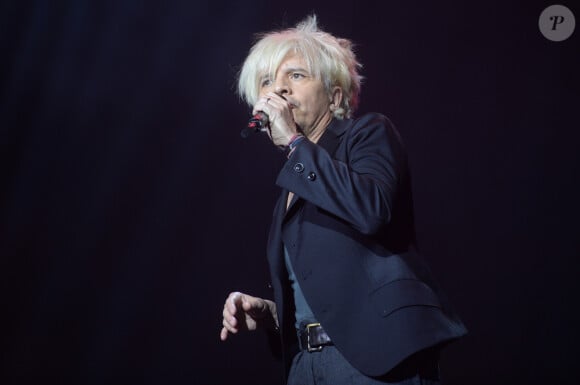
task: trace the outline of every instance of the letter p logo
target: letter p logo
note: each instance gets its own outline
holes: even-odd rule
[[[572,35],[575,28],[575,18],[571,11],[567,7],[560,5],[552,5],[544,9],[539,18],[539,28],[542,34],[549,40],[558,42],[565,40]]]
[[[564,21],[564,17],[562,16],[550,16],[550,20],[554,21],[553,22],[552,30],[556,30],[556,28],[558,24],[562,24]]]

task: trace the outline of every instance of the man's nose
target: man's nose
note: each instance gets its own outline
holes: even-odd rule
[[[276,83],[276,84],[274,92],[279,95],[282,96],[283,96],[289,93],[291,91],[290,90],[287,83],[282,81],[280,81]]]

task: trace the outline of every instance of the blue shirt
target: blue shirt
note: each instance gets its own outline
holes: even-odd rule
[[[285,262],[293,292],[295,305],[295,317],[296,321],[295,326],[297,330],[301,328],[301,324],[307,323],[311,323],[316,322],[314,315],[304,296],[296,278],[294,271],[292,267],[287,249],[284,247],[285,258]]]

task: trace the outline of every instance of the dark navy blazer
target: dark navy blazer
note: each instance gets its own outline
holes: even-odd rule
[[[317,144],[304,140],[298,145],[280,172],[276,182],[283,190],[274,211],[267,249],[275,301],[277,305],[282,341],[287,360],[292,358],[291,348],[296,344],[293,296],[284,262],[283,244],[287,249],[298,281],[309,305],[343,356],[355,367],[367,375],[376,376],[385,374],[406,358],[421,350],[448,342],[465,334],[466,330],[436,286],[427,266],[413,248],[414,232],[411,186],[405,151],[398,134],[389,120],[380,114],[367,114],[358,119],[333,120]],[[289,190],[295,194],[287,211],[286,204]]]

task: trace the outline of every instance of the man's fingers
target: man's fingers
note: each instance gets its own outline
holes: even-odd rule
[[[231,323],[233,322],[234,324],[237,322],[235,314],[236,313],[232,314],[230,307],[227,303],[224,306],[224,308],[222,314],[224,320],[226,320]]]
[[[224,341],[227,339],[228,335],[228,330],[224,327],[222,327],[220,334],[220,338],[223,342]]]
[[[237,333],[238,330],[236,326],[237,322],[238,321],[234,319],[236,322],[232,323],[232,320],[231,320],[224,318],[222,322],[223,328],[224,328],[228,331],[234,334]]]
[[[254,297],[243,300],[245,301],[242,304],[242,309],[246,312],[255,317],[262,318],[264,315],[266,305],[264,301],[259,298]]]
[[[235,315],[238,308],[241,304],[242,294],[239,292],[235,292],[231,293],[226,301],[226,305],[228,306],[229,310],[232,315]]]
[[[244,300],[242,303],[242,309],[247,312],[254,310],[258,308],[259,308],[259,302],[254,298],[255,299],[244,298]]]
[[[230,294],[227,302],[229,311],[232,315],[236,315],[237,310],[240,309],[247,312],[251,310],[256,309],[260,310],[263,306],[260,298],[255,297],[239,292],[234,292]]]
[[[225,341],[228,337],[228,333],[236,334],[241,330],[256,330],[265,317],[271,316],[268,301],[258,297],[254,297],[240,292],[231,292],[224,305],[223,312],[222,328],[220,332],[220,340]]]

